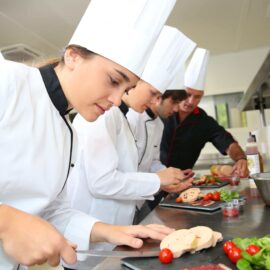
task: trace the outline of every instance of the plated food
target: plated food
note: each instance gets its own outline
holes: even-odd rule
[[[228,184],[234,185],[238,185],[240,182],[240,178],[234,175],[233,168],[231,165],[212,165],[210,168],[210,173],[199,177],[195,178],[193,182],[193,186],[203,187],[210,188],[214,187],[218,188]]]
[[[219,191],[210,192],[206,193],[201,192],[201,188],[190,188],[180,193],[178,197],[174,200],[178,203],[189,203],[195,205],[199,205],[200,200],[207,201],[217,201],[230,202],[234,199],[235,199],[239,198],[240,194],[236,191],[234,191],[222,189]]]
[[[193,253],[201,250],[216,246],[217,242],[221,241],[223,240],[222,233],[214,231],[210,228],[205,226],[198,226],[190,229],[182,229],[175,231],[167,236],[161,241],[160,248],[161,250],[166,248],[171,250],[174,258],[177,258],[184,254],[184,253],[189,252]]]
[[[214,187],[218,188],[229,184],[230,177],[222,178],[217,176],[211,175],[203,175],[199,177],[194,179],[192,183],[193,185],[193,186],[210,188]]]
[[[178,197],[171,197],[169,196],[164,200],[160,203],[160,206],[177,208],[190,210],[211,212],[216,211],[223,207],[226,203],[230,202],[233,203],[233,206],[237,203],[239,207],[238,211],[241,207],[241,211],[243,211],[243,206],[245,203],[245,197],[241,196],[238,192],[224,189],[220,189],[219,191],[211,191],[205,192],[205,190],[198,188],[190,188],[180,193]]]
[[[217,165],[212,165],[210,168],[210,172],[213,176],[224,177],[228,177],[232,175],[233,173],[233,167],[230,165],[219,165],[215,164]]]

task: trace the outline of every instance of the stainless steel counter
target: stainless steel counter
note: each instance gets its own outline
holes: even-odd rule
[[[201,225],[208,226],[214,230],[219,231],[223,234],[224,237],[229,238],[237,237],[262,236],[270,233],[270,207],[265,206],[259,197],[256,189],[249,189],[249,180],[241,180],[241,184],[235,189],[247,197],[247,202],[242,213],[236,218],[224,218],[221,211],[213,213],[206,213],[191,211],[176,209],[158,207],[151,212],[143,221],[142,224],[157,223],[166,225],[176,229],[185,228]],[[103,270],[109,269],[112,270],[117,270],[122,269],[120,263],[120,259],[110,259],[108,258],[94,269]],[[154,242],[146,242],[143,249],[153,249],[158,247],[160,243]],[[87,264],[81,263],[78,269],[81,270],[91,269]],[[129,250],[129,248],[122,248],[122,250]]]

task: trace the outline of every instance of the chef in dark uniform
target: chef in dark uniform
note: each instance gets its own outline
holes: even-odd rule
[[[206,72],[209,56],[209,52],[199,47],[195,52],[187,69],[185,76],[185,84],[188,97],[187,99],[179,103],[179,111],[165,121],[164,130],[161,145],[161,161],[167,166],[171,166],[179,168],[183,170],[193,167],[197,160],[201,151],[207,142],[211,142],[223,155],[229,155],[235,163],[233,168],[234,172],[241,177],[247,177],[249,173],[247,164],[246,155],[232,135],[228,132],[203,110],[198,105],[204,94]]]

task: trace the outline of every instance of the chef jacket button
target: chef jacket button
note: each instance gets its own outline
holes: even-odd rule
[[[70,167],[74,167],[76,165],[73,163],[71,163]]]

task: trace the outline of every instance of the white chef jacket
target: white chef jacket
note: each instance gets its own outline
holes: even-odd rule
[[[136,144],[138,149],[139,157],[139,171],[144,172],[157,172],[166,168],[160,161],[160,145],[163,131],[164,127],[163,123],[159,117],[155,117],[153,113],[149,109],[143,113],[138,113],[131,108],[127,114],[127,118],[136,140]]]
[[[160,181],[157,174],[143,173],[138,173],[138,154],[133,135],[129,127],[127,120],[119,107],[113,107],[94,122],[90,123],[86,122],[80,115],[76,116],[73,123],[78,134],[79,144],[77,163],[69,178],[68,185],[68,192],[73,207],[83,211],[107,223],[121,225],[131,225],[134,217],[136,204],[136,200],[153,200],[153,195],[160,189]],[[128,109],[125,104],[121,104],[121,109],[123,109],[123,105]]]
[[[71,241],[77,244],[79,249],[89,249],[89,238],[92,226],[97,220],[75,210],[71,209],[67,199],[65,185],[69,169],[74,162],[72,154],[72,148],[74,149],[72,130],[68,123],[65,113],[67,106],[67,101],[52,66],[48,66],[42,70],[42,77],[39,69],[8,61],[1,61],[0,66],[0,201],[5,204],[34,215],[38,215],[50,222]],[[17,269],[18,265],[10,258],[5,255],[0,245],[0,270]]]

